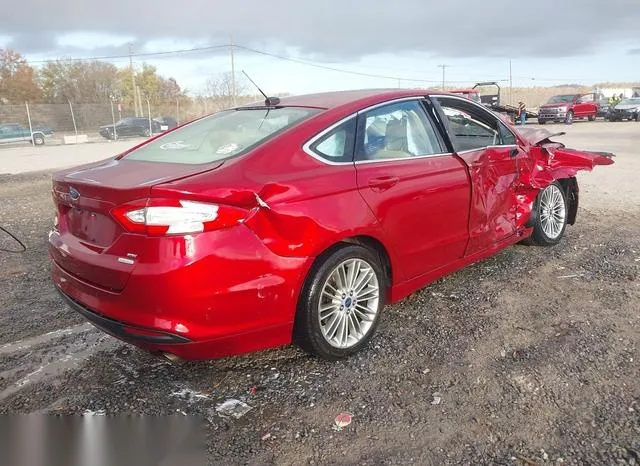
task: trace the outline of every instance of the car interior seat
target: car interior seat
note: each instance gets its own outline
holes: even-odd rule
[[[407,118],[405,117],[399,119],[392,119],[387,123],[383,148],[375,154],[375,159],[380,159],[403,158],[411,156],[408,149],[407,128]]]

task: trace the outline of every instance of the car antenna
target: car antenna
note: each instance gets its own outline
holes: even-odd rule
[[[243,69],[242,71],[244,74],[249,80],[258,90],[265,98],[265,105],[269,107],[273,107],[277,106],[280,102],[280,99],[277,97],[268,97],[259,87],[249,76]]]

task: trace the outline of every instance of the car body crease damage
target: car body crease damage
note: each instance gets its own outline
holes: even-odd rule
[[[527,155],[517,157],[518,173],[515,190],[517,203],[516,222],[518,228],[524,227],[528,224],[538,193],[555,181],[571,179],[575,177],[578,172],[583,170],[590,171],[596,166],[613,164],[614,153],[580,150],[567,148],[564,144],[552,141],[551,137],[566,134],[564,133],[553,133],[540,129],[531,129],[518,128],[518,132],[529,146]],[[577,183],[568,183],[567,188],[575,191],[575,200],[577,203]],[[570,210],[574,209],[574,216],[577,205],[569,206]],[[573,199],[569,195],[569,200]]]

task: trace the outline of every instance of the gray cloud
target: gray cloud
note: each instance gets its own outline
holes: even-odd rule
[[[182,39],[206,39],[213,44],[225,43],[232,33],[237,43],[261,48],[273,42],[299,47],[305,55],[339,62],[366,54],[423,51],[438,56],[459,57],[482,56],[507,57],[557,57],[587,54],[608,40],[637,40],[637,26],[640,22],[640,11],[635,0],[582,0],[579,4],[554,0],[496,0],[490,1],[462,0],[433,3],[422,0],[400,0],[381,2],[373,0],[325,0],[318,2],[290,0],[222,2],[218,0],[190,0],[182,3],[172,0],[111,0],[107,2],[88,2],[84,0],[64,0],[52,8],[49,0],[24,0],[3,5],[0,30],[13,37],[12,47],[23,53],[54,53],[60,55],[87,55],[87,50],[57,49],[54,37],[67,32],[86,31],[135,36],[138,43],[170,37]],[[100,54],[123,54],[123,48],[101,47]]]
[[[632,49],[628,51],[628,54],[633,55],[640,55],[640,48],[635,48],[637,49]]]

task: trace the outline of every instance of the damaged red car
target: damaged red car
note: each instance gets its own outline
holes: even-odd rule
[[[318,356],[333,360],[358,352],[371,339],[383,315],[383,309],[445,275],[521,241],[549,247],[561,241],[567,225],[575,223],[578,206],[577,172],[612,163],[611,154],[572,150],[550,140],[550,132],[513,127],[481,105],[459,96],[416,90],[366,90],[269,99],[262,103],[223,111],[179,127],[114,158],[54,174],[53,193],[57,214],[49,239],[53,283],[72,308],[109,334],[154,352],[186,359],[210,359],[293,343]]]

